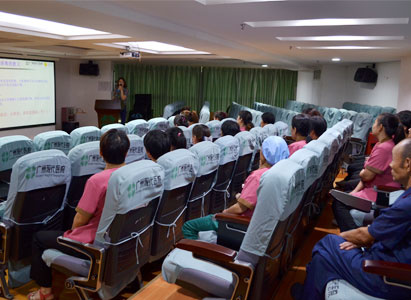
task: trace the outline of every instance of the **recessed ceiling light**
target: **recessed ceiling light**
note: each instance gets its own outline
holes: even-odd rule
[[[384,47],[364,46],[326,46],[310,47],[306,47],[298,46],[295,48],[303,50],[361,50],[380,49],[395,49],[395,47]]]
[[[294,37],[275,37],[279,40],[284,41],[362,41],[385,40],[404,40],[404,36],[359,36],[343,35],[340,35],[336,36],[316,36]]]
[[[104,44],[100,43],[96,45],[99,45],[120,48],[128,47],[132,50],[139,51],[156,54],[169,54],[167,55],[173,54],[177,55],[186,54],[211,54],[203,51],[199,51],[192,49],[170,44],[163,43],[155,41],[143,41],[141,42],[125,42],[109,44]]]
[[[336,58],[338,57],[330,59],[334,62],[337,62],[341,61],[341,58]]]
[[[76,26],[45,20],[2,12],[0,12],[0,26],[5,27],[45,33],[68,37],[69,36],[99,35],[105,35],[110,33],[82,27]]]
[[[194,0],[204,5],[210,5],[227,4],[246,3],[266,2],[283,1],[288,1],[286,0]]]
[[[344,26],[367,25],[377,25],[400,24],[409,24],[409,18],[325,18],[323,19],[312,19],[290,20],[269,21],[247,22],[243,22],[252,27],[285,27],[308,26]]]
[[[261,67],[266,68],[269,66],[266,64],[262,64]]]

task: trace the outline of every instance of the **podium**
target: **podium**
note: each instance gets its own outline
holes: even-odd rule
[[[96,100],[95,101],[95,111],[97,112],[98,118],[98,127],[100,128],[104,126],[109,124],[118,123],[119,119],[120,119],[121,105],[120,100],[104,100],[98,99]]]

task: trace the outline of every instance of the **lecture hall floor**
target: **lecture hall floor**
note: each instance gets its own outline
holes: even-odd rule
[[[303,282],[305,277],[305,267],[311,258],[311,251],[316,242],[329,233],[339,233],[339,231],[332,223],[333,215],[331,207],[331,203],[328,203],[322,213],[313,229],[305,238],[300,249],[294,256],[292,266],[282,280],[279,288],[275,295],[273,295],[273,300],[292,300],[289,290],[294,282]],[[115,300],[131,299],[132,300],[187,300],[200,299],[206,295],[199,291],[194,293],[176,285],[169,284],[163,280],[160,273],[161,267],[161,263],[156,263],[151,265],[144,267],[143,272],[144,287],[134,294],[132,290],[124,290]],[[26,295],[30,292],[38,288],[34,282],[31,282],[17,289],[12,289],[11,292],[16,300],[21,300],[26,299]],[[63,300],[72,300],[77,298],[74,292],[65,289],[58,299]],[[59,282],[63,282],[64,278],[60,278]],[[59,285],[56,289],[63,289]]]

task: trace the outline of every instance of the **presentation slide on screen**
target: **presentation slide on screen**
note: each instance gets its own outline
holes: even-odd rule
[[[55,85],[54,62],[46,61],[24,60],[18,59],[0,58],[0,129],[48,124],[55,123]]]

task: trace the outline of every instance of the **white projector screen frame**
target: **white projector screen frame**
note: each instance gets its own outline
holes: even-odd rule
[[[14,129],[52,125],[56,125],[56,86],[55,61],[4,57],[0,57],[0,131]]]

